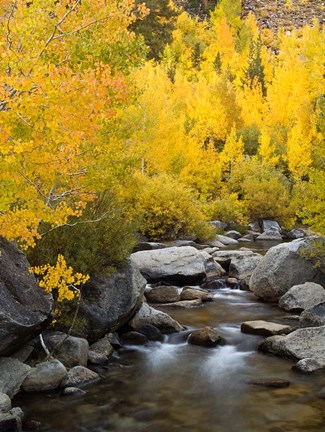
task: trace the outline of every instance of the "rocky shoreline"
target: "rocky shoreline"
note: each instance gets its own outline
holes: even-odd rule
[[[306,373],[325,370],[325,266],[308,252],[313,243],[324,243],[324,238],[308,236],[302,231],[291,232],[287,238],[302,237],[271,248],[264,256],[240,245],[254,245],[254,241],[268,239],[282,239],[280,228],[275,222],[265,221],[262,225],[262,234],[253,229],[244,236],[234,231],[227,231],[204,246],[191,241],[179,241],[172,244],[141,243],[122,269],[114,274],[95,278],[85,287],[79,314],[84,324],[81,334],[68,334],[48,329],[53,305],[53,299],[38,288],[36,280],[28,273],[28,262],[16,246],[1,239],[0,250],[0,317],[0,430],[17,431],[25,428],[22,409],[12,406],[11,399],[20,391],[29,393],[59,390],[63,396],[83,396],[86,391],[84,387],[101,379],[100,375],[109,364],[111,358],[122,346],[146,344],[150,341],[164,341],[164,334],[186,331],[183,326],[161,310],[165,306],[183,308],[201,306],[206,302],[216,301],[212,294],[226,283],[229,287],[251,290],[260,300],[277,303],[280,308],[293,314],[291,323],[276,323],[259,320],[241,323],[241,332],[265,336],[259,347],[260,351],[292,359],[296,362],[295,370]],[[187,331],[189,343],[206,347],[227,344],[215,328],[206,326],[194,331]],[[225,245],[240,247],[236,250],[225,249]]]

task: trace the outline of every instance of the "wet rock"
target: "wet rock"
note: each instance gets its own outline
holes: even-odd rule
[[[207,347],[212,347],[217,345],[224,341],[223,340],[223,339],[220,335],[217,330],[211,327],[208,326],[201,329],[195,331],[191,333],[188,339],[188,343]]]
[[[148,302],[153,303],[172,303],[180,300],[180,295],[177,288],[172,286],[161,285],[151,289],[151,290],[145,293]]]
[[[308,281],[317,283],[321,285],[325,285],[325,270],[324,266],[316,268],[315,266],[316,260],[309,256],[308,253],[316,242],[324,242],[324,239],[317,237],[310,237],[304,239],[294,240],[289,243],[283,243],[271,248],[261,260],[253,272],[249,282],[250,290],[258,297],[268,301],[276,301],[288,291],[291,287]]]
[[[80,397],[84,396],[87,392],[84,390],[77,387],[66,387],[63,391],[63,393],[61,393],[65,396],[74,397]]]
[[[96,382],[100,380],[100,376],[95,372],[85,367],[81,366],[76,366],[71,369],[68,372],[61,382],[61,388],[70,387],[78,387],[90,384]]]
[[[91,343],[101,338],[106,334],[114,331],[123,325],[128,322],[141,305],[146,283],[145,279],[141,275],[135,263],[129,259],[119,270],[112,274],[94,277],[83,287],[83,301],[79,313],[79,317],[85,321],[85,327],[82,335]],[[140,254],[146,252],[136,252]]]
[[[67,371],[64,365],[60,361],[56,360],[52,360],[47,362],[41,363],[35,367],[31,369],[24,381],[22,385],[22,389],[27,392],[38,392],[52,390],[58,388],[62,380],[66,375]]]
[[[9,413],[0,413],[0,431],[3,432],[20,432],[21,430],[21,422],[19,418]]]
[[[148,338],[143,334],[139,332],[135,331],[131,331],[121,335],[121,340],[124,345],[143,345],[147,343],[148,342]]]
[[[315,359],[311,358],[304,358],[296,363],[293,368],[295,370],[299,372],[306,373],[311,373],[321,369],[325,369],[325,364]]]
[[[292,330],[290,326],[265,321],[261,320],[257,320],[253,321],[246,321],[241,324],[241,330],[243,333],[254,334],[264,336],[268,336],[286,334],[290,333]]]
[[[280,298],[279,303],[279,307],[287,311],[298,312],[311,308],[316,305],[322,302],[325,302],[325,289],[321,285],[310,282],[305,282],[304,284],[296,285],[292,287]]]
[[[143,325],[138,331],[140,331],[138,332],[146,336],[148,340],[153,341],[158,341],[162,342],[164,339],[164,337],[160,330],[156,327],[150,324],[145,324],[147,325]]]
[[[76,337],[70,336],[64,333],[60,332],[43,332],[43,338],[45,343],[51,353],[67,367],[70,368],[79,365],[86,366],[88,361],[88,357],[89,345],[87,340],[83,338]]]
[[[21,348],[21,346],[39,334],[48,323],[49,318],[53,305],[53,300],[52,295],[48,294],[38,286],[36,279],[29,271],[29,264],[24,254],[15,245],[0,237],[0,314],[1,318],[0,323],[0,356],[8,356]]]
[[[233,238],[223,235],[217,235],[216,238],[216,240],[226,246],[233,245],[237,245],[238,243],[238,241]]]
[[[0,360],[0,392],[7,394],[12,399],[18,392],[24,380],[31,369],[31,367],[23,363],[16,359],[9,357],[2,357]]]
[[[209,292],[205,290],[196,288],[189,287],[185,287],[182,291],[180,297],[181,300],[191,300],[200,299],[202,302],[213,301],[213,295]]]
[[[226,279],[226,285],[231,288],[238,288],[240,284],[239,280],[236,278],[231,277]]]
[[[104,337],[93,344],[89,347],[88,357],[88,361],[93,364],[100,365],[106,364],[113,353],[114,352],[113,347],[110,342],[108,338]]]
[[[223,267],[227,269],[230,277],[236,278],[240,280],[244,280],[247,284],[248,283],[253,272],[262,259],[262,255],[259,254],[244,248],[239,249],[241,250],[231,251],[219,251],[213,254],[216,261],[220,263]],[[228,262],[230,264],[227,266]]]
[[[0,411],[1,413],[5,413],[9,411],[10,411],[11,407],[11,401],[10,397],[6,394],[4,393],[0,393]]]
[[[289,386],[290,385],[290,381],[285,380],[281,379],[267,378],[263,378],[265,379],[259,379],[252,381],[249,382],[249,384],[258,386],[276,388],[285,388]]]
[[[147,304],[143,303],[140,309],[129,323],[130,327],[134,330],[139,330],[143,325],[150,324],[158,328],[161,332],[166,333],[180,332],[183,328],[178,322],[173,319],[167,314],[163,312],[157,310],[151,307]]]
[[[299,323],[300,327],[311,327],[324,326],[325,324],[325,301],[319,304],[318,304],[311,308],[305,310],[300,316],[300,318]]]
[[[213,290],[223,288],[225,287],[225,281],[222,279],[213,279],[209,280],[208,278],[201,286],[202,288],[208,290]]]
[[[314,360],[314,364],[318,363],[317,369],[325,368],[325,353],[324,349],[325,343],[325,326],[320,327],[300,328],[285,336],[272,336],[264,340],[259,346],[260,351],[274,354],[279,356],[286,357],[298,360],[307,359],[311,359]],[[310,360],[307,363],[311,364]]]

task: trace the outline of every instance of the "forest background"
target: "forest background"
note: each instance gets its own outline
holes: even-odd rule
[[[33,265],[54,264],[66,270],[67,265],[86,275],[107,271],[126,257],[140,236],[153,240],[167,240],[177,238],[206,238],[215,234],[206,221],[216,219],[227,221],[240,229],[250,221],[265,218],[275,219],[288,229],[302,223],[321,233],[325,234],[325,99],[324,82],[325,46],[323,29],[315,18],[313,25],[289,31],[260,29],[253,14],[241,18],[242,6],[239,0],[204,1],[198,16],[193,12],[202,2],[181,2],[121,0],[18,0],[14,1],[0,0],[0,234],[25,248]]]

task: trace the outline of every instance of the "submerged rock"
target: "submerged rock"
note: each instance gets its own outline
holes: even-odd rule
[[[63,390],[63,394],[64,396],[75,397],[80,397],[84,396],[87,392],[84,390],[77,387],[67,387]]]
[[[275,388],[285,388],[289,386],[290,385],[290,381],[281,379],[267,378],[263,378],[265,379],[259,379],[252,381],[251,380],[248,384],[259,386]]]
[[[224,341],[223,340],[223,339],[220,335],[217,330],[211,327],[207,326],[203,328],[195,331],[190,334],[188,339],[188,343],[207,347],[212,347],[217,345]]]
[[[29,271],[29,264],[23,252],[20,251],[17,246],[0,237],[0,314],[1,318],[0,323],[0,356],[7,356],[20,349],[22,345],[32,339],[42,331],[48,323],[48,319],[53,307],[53,300],[52,295],[48,294],[38,286],[36,279]]]
[[[325,267],[321,265],[320,267],[315,266],[316,262],[310,255],[313,246],[319,242],[325,242],[321,237],[311,237],[303,239],[295,240],[289,243],[283,243],[271,248],[261,260],[253,272],[249,282],[249,288],[256,296],[267,301],[276,301],[288,291],[292,286],[309,281],[317,283],[321,285],[325,284]]]

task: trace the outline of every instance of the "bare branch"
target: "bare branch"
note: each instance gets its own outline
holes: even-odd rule
[[[18,113],[16,113],[19,118],[30,127],[32,128],[34,127],[33,124],[29,123],[21,114],[17,112]]]
[[[47,199],[47,198],[38,186],[31,179],[26,176],[23,172],[19,171],[19,174],[31,185],[36,189],[39,194],[43,199]]]

